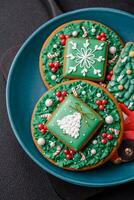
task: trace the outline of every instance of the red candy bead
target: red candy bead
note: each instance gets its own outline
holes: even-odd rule
[[[67,154],[66,157],[67,160],[69,160],[73,157],[72,156],[71,154]]]
[[[69,154],[69,150],[65,149],[64,152],[64,154],[67,154],[65,155]]]
[[[59,62],[54,62],[54,67],[57,68],[60,66]]]
[[[62,39],[61,41],[61,45],[63,45],[63,47],[66,43],[66,39]]]
[[[58,98],[59,97],[61,96],[61,93],[58,89],[55,94]]]
[[[69,150],[70,154],[75,154],[75,150],[73,149],[71,149]]]
[[[103,104],[102,103],[102,101],[100,100],[96,100],[96,104],[99,105]]]
[[[64,98],[67,94],[67,92],[66,91],[62,91],[61,94]]]
[[[113,138],[112,134],[108,134],[107,137],[108,140],[112,140]]]
[[[106,144],[107,143],[106,139],[102,139],[101,142],[102,144]]]
[[[64,101],[64,97],[62,96],[61,95],[58,99],[60,103],[61,102]]]
[[[102,138],[106,138],[107,136],[108,135],[104,132],[103,134],[102,132]]]
[[[52,73],[55,73],[57,69],[54,67],[52,67],[51,70]]]
[[[99,35],[97,35],[96,38],[97,40],[101,40],[101,36]]]
[[[44,125],[42,124],[38,124],[38,129],[40,130],[44,128]]]
[[[44,128],[40,130],[40,131],[43,135],[46,131]]]
[[[101,37],[105,37],[105,33],[103,32],[101,32],[100,35]]]
[[[111,80],[111,76],[109,75],[107,75],[106,78],[109,82]]]
[[[107,100],[105,98],[103,101],[102,99],[102,104],[105,104],[103,105],[107,104]]]
[[[104,106],[102,105],[100,105],[99,108],[99,110],[104,110]]]
[[[66,34],[65,37],[67,39],[71,36],[68,34]]]
[[[60,39],[64,39],[65,37],[65,35],[64,34],[60,34],[59,37]]]
[[[54,63],[53,62],[49,62],[48,65],[50,68],[54,67]]]
[[[112,70],[108,73],[111,75],[113,75],[113,70]]]
[[[101,41],[105,41],[107,39],[105,37],[101,37]]]

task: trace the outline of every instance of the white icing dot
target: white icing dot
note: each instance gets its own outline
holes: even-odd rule
[[[101,93],[97,93],[96,95],[99,99],[101,97]]]
[[[51,99],[47,99],[45,103],[46,106],[48,107],[52,106],[53,102]]]
[[[92,142],[94,145],[97,144],[97,140],[93,140],[93,142]]]
[[[78,32],[77,31],[73,31],[72,34],[74,37],[78,35]]]
[[[56,75],[52,75],[51,78],[52,80],[56,80]]]
[[[84,91],[82,91],[82,95],[85,95],[87,93]]]
[[[112,124],[113,122],[113,117],[110,115],[109,115],[105,118],[105,122],[108,124]]]
[[[95,149],[91,149],[91,153],[92,155],[96,154],[96,150]]]
[[[96,30],[97,29],[93,28],[91,30],[92,33],[96,32]]]
[[[43,146],[45,143],[45,139],[43,138],[39,138],[37,141],[38,145]]]
[[[50,142],[50,147],[54,148],[53,147],[55,146],[55,142],[50,141],[52,142]]]
[[[115,54],[116,52],[116,47],[113,46],[109,48],[109,52],[112,54]]]
[[[53,48],[57,48],[57,44],[55,44],[54,43]]]

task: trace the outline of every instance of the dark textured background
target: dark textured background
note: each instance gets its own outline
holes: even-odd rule
[[[104,7],[111,7],[125,10],[134,14],[134,0],[108,0],[110,1],[104,0],[59,0],[55,1],[47,0],[0,0],[0,200],[58,200],[62,199],[69,200],[84,200],[89,199],[96,200],[100,199],[107,200],[115,200],[126,199],[133,200],[134,198],[133,190],[134,184],[133,182],[119,186],[99,189],[97,188],[88,188],[71,185],[49,175],[36,165],[24,152],[21,148],[11,130],[6,112],[5,97],[6,78],[7,78],[9,68],[13,58],[20,46],[31,33],[42,24],[49,19],[63,12],[65,12],[79,8],[99,6]]]

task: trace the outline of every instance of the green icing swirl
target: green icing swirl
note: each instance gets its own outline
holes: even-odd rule
[[[108,60],[112,60],[116,55],[116,59],[112,62],[108,64],[107,69],[107,75],[111,69],[112,70],[114,65],[115,65],[118,58],[122,49],[123,45],[117,34],[106,26],[97,22],[91,21],[83,21],[79,22],[71,23],[65,26],[62,30],[58,32],[50,39],[45,48],[46,49],[43,49],[41,57],[42,57],[42,61],[43,65],[42,64],[44,79],[50,86],[51,87],[56,85],[57,84],[65,81],[69,79],[65,78],[64,78],[62,74],[63,64],[64,46],[63,47],[60,43],[59,35],[62,34],[69,34],[72,38],[72,33],[73,31],[77,31],[78,33],[77,37],[79,38],[82,37],[83,33],[82,28],[80,27],[84,26],[85,27],[88,34],[87,38],[89,38],[96,39],[96,35],[101,34],[99,33],[104,32],[106,35],[106,41],[108,42],[109,48],[113,46],[116,48],[116,53],[114,54],[108,53]],[[53,74],[50,69],[48,65],[49,62],[53,61],[51,62],[59,61],[60,65],[59,69],[54,73],[56,76],[57,77],[56,80],[52,80],[51,77]],[[50,60],[47,56],[48,53],[56,53],[54,52],[59,53],[59,56],[51,59]],[[96,31],[94,33],[90,31],[93,27]],[[55,44],[57,45],[57,48],[53,48],[54,43]],[[105,82],[107,83],[106,79]]]
[[[76,81],[72,82],[58,86],[54,88],[47,92],[47,94],[43,95],[37,104],[33,117],[32,124],[33,131],[33,135],[36,141],[42,136],[45,140],[45,145],[39,147],[43,155],[47,158],[51,160],[55,163],[60,167],[67,167],[73,169],[78,169],[94,165],[105,159],[109,155],[113,149],[118,143],[118,139],[119,135],[114,134],[109,128],[116,129],[120,132],[120,117],[117,108],[114,103],[106,93],[102,89],[90,84],[83,81]],[[67,147],[63,144],[48,131],[43,135],[40,132],[37,125],[41,123],[45,124],[47,120],[46,118],[42,118],[41,115],[47,113],[52,113],[58,106],[59,102],[55,96],[56,89],[61,91],[64,90],[69,94],[73,94],[71,88],[76,88],[76,90],[80,99],[95,110],[97,112],[105,119],[106,115],[111,115],[115,121],[111,124],[106,124],[105,120],[101,127],[94,137],[88,143],[81,152],[85,155],[85,160],[82,160],[82,156],[79,152],[75,153],[72,159],[67,160],[64,151]],[[107,103],[105,107],[104,111],[99,110],[95,102],[99,99],[101,100],[107,99]],[[112,140],[107,140],[106,144],[101,143],[102,136],[100,135],[104,132],[112,134],[113,138]],[[51,107],[46,107],[45,102],[47,98],[52,99],[53,103]],[[56,156],[52,155],[56,152],[58,146],[62,147],[61,148],[61,152]],[[91,154],[91,149],[96,149],[96,154],[94,155]],[[55,142],[55,145],[52,149],[50,146],[50,142]],[[95,95],[99,92],[101,95],[100,99]],[[82,95],[82,91],[86,91],[86,94]],[[92,144],[95,139],[97,142],[96,144]]]

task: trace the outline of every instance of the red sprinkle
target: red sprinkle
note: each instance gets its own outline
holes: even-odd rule
[[[64,34],[60,34],[59,37],[60,39],[64,39],[65,37],[65,35]]]
[[[40,130],[44,128],[44,125],[42,124],[38,124],[38,129]]]
[[[108,73],[111,75],[113,75],[113,70],[112,70]]]
[[[65,97],[66,95],[67,97],[67,92],[66,91],[62,91],[61,94],[61,96]]]
[[[65,36],[66,39],[70,38],[70,36],[71,35],[67,34]]]
[[[111,80],[111,76],[109,75],[107,75],[106,78],[109,82]]]
[[[107,104],[107,100],[105,98],[103,101],[102,99],[102,104],[105,104],[103,105]]]
[[[61,95],[58,99],[60,103],[61,102],[64,101],[64,97],[62,96]]]
[[[102,105],[100,105],[99,108],[99,110],[104,110],[104,106]]]
[[[101,40],[101,36],[99,35],[97,35],[96,38],[97,40]]]
[[[46,131],[44,128],[40,130],[40,131],[43,135]]]
[[[101,142],[102,144],[106,144],[107,142],[107,140],[106,139],[102,139]]]
[[[102,134],[102,138],[106,138],[107,136],[107,135],[104,131]]]
[[[108,140],[112,140],[113,138],[112,134],[108,134],[107,137]]]
[[[75,150],[74,149],[71,149],[69,150],[70,154],[73,154],[71,155],[75,154]]]
[[[50,68],[54,67],[54,63],[53,62],[49,62],[48,65]]]
[[[58,89],[55,94],[58,98],[59,97],[61,96],[61,93]]]
[[[100,35],[101,37],[105,37],[105,33],[103,32],[101,32]]]
[[[63,45],[63,47],[66,43],[66,39],[62,39],[61,41],[61,45]]]
[[[57,68],[60,66],[59,62],[54,62],[54,67]]]
[[[96,104],[99,105],[103,104],[102,103],[102,101],[100,100],[96,100]]]
[[[106,39],[106,37],[101,37],[101,41],[105,41]]]
[[[57,69],[54,67],[52,67],[51,70],[52,73],[55,73]]]
[[[72,156],[71,154],[67,154],[66,157],[67,160],[69,160],[73,157]]]
[[[64,152],[64,154],[67,154],[65,155],[69,154],[69,150],[65,149]]]

